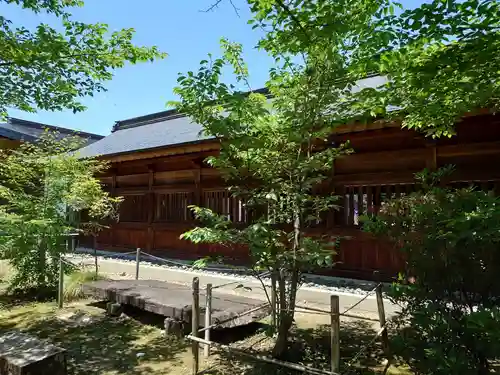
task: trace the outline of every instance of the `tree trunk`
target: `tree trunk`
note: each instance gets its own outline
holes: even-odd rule
[[[42,287],[46,286],[46,254],[45,241],[43,237],[38,243],[37,256],[37,281],[38,287]]]
[[[288,337],[289,330],[292,324],[292,320],[289,315],[289,306],[287,302],[286,294],[286,275],[283,269],[278,276],[279,302],[280,300],[278,314],[278,321],[277,338],[274,347],[272,351],[272,357],[279,358],[283,356],[287,349]]]
[[[97,244],[96,237],[97,236],[93,235],[93,239],[94,257],[95,269],[96,277],[98,274],[98,267],[97,250]]]
[[[291,272],[290,279],[290,287],[288,293],[286,293],[287,279],[286,274],[283,270],[279,276],[280,308],[278,312],[279,319],[278,328],[278,332],[276,342],[272,352],[273,357],[278,358],[283,357],[288,348],[288,342],[289,332],[294,320],[295,305],[298,281],[299,270],[295,269]]]
[[[489,364],[488,359],[481,354],[478,354],[478,360],[479,364],[478,369],[478,375],[485,375],[490,374],[490,368]]]
[[[300,246],[300,237],[301,233],[300,229],[301,225],[300,215],[300,211],[297,207],[294,214],[294,233],[293,250],[294,256],[288,275],[287,274],[286,270],[282,270],[279,278],[280,300],[280,310],[278,316],[281,318],[278,326],[278,334],[275,345],[272,352],[272,355],[277,358],[282,357],[288,349],[288,338],[290,329],[293,324],[297,289],[299,277],[299,272],[296,259],[296,253]],[[287,280],[287,275],[290,279],[290,287],[287,294],[286,292]]]

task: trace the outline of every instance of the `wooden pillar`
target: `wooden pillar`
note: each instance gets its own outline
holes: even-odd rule
[[[111,194],[113,197],[116,196],[117,180],[117,174],[116,169],[113,169],[111,188]],[[111,242],[111,247],[114,247],[115,245],[115,234],[114,225],[110,225],[110,229],[111,233],[110,232]],[[119,218],[118,221],[119,223]]]
[[[202,198],[201,175],[201,165],[202,164],[193,162],[193,165],[195,169],[193,171],[193,178],[195,187],[193,200],[194,200],[193,204],[197,206],[201,206],[203,202],[202,203]],[[197,254],[201,256],[202,248],[200,243],[194,244],[194,248]]]
[[[153,190],[154,180],[154,169],[153,165],[148,165],[148,211],[147,224],[147,242],[146,247],[148,252],[152,250],[154,246],[153,245],[153,238],[154,236],[152,224],[154,219],[154,207],[155,199]]]
[[[360,223],[359,218],[360,216],[365,214],[364,207],[364,196],[363,187],[361,186],[360,185],[357,189],[357,224],[359,225]]]
[[[401,197],[401,184],[400,186],[399,184],[395,186],[395,198],[398,199]]]
[[[347,225],[349,226],[353,226],[354,224],[354,210],[355,206],[354,203],[355,189],[351,187],[350,186],[347,190],[349,199],[348,216]]]
[[[437,170],[437,147],[435,143],[433,142],[427,142],[427,147],[429,151],[426,161],[426,168],[430,170],[430,171],[434,171]]]
[[[202,199],[201,178],[201,167],[199,166],[194,170],[193,171],[193,175],[195,187],[194,196],[194,202],[192,202],[196,205],[201,205],[202,203]]]
[[[335,226],[336,222],[336,210],[332,208],[328,212],[326,227],[331,228]],[[339,194],[339,192],[335,187],[334,183],[335,171],[335,160],[333,160],[331,177],[330,178],[329,189],[328,193]],[[340,203],[342,198],[341,196],[338,202]]]
[[[374,204],[374,212],[375,216],[379,212],[381,204],[381,187],[379,184],[375,189]]]
[[[337,221],[336,219],[334,223],[339,224],[344,226],[347,225],[347,209],[346,190],[345,186],[337,186],[336,191],[340,195],[339,204],[339,209],[337,213],[336,212]]]
[[[367,186],[367,213],[369,216],[373,215],[373,187],[371,186]]]

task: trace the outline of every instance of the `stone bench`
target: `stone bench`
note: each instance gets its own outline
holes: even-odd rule
[[[0,336],[0,375],[67,375],[65,350],[55,346],[45,341],[21,332],[11,331]]]

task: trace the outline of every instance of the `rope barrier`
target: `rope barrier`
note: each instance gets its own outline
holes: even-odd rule
[[[99,254],[96,255],[106,257],[118,256],[122,256],[127,255],[136,254],[136,251],[132,251],[130,252],[124,252],[126,253],[121,252],[117,252],[113,253],[107,252]],[[72,254],[90,255],[92,256],[95,255],[91,253],[86,251],[76,251]]]
[[[233,284],[242,283],[242,280],[237,280],[235,281],[234,281],[218,285],[212,287],[212,289],[222,288],[223,287],[228,286]],[[270,272],[268,271],[265,272],[261,274],[259,274],[255,277],[260,278],[270,275]]]
[[[189,268],[192,267],[185,263],[173,261],[158,257],[145,252],[141,251],[140,255],[144,255],[156,260],[184,267],[187,267]]]
[[[332,372],[318,369],[308,366],[283,361],[258,354],[250,353],[244,351],[227,345],[212,341],[205,340],[189,334],[186,338],[193,341],[200,343],[204,345],[210,345],[216,348],[242,356],[256,360],[273,364],[288,368],[294,370],[312,374],[317,375],[339,375],[339,374]]]
[[[66,260],[67,259],[61,258],[61,260],[62,262],[77,268],[80,268],[80,265],[74,263]]]
[[[229,267],[221,268],[213,267],[197,268],[192,266],[185,263],[179,262],[174,261],[158,257],[145,252],[141,251],[141,255],[145,255],[148,256],[153,259],[167,263],[183,267],[208,271],[218,271],[225,272],[233,270],[231,271],[246,271],[243,269],[233,268]]]
[[[376,286],[371,290],[362,298],[354,304],[348,308],[342,313],[340,315],[346,314],[348,312],[356,307],[369,297],[371,294],[375,292],[377,288],[380,284],[376,284],[378,285]]]
[[[132,252],[120,253],[114,253],[111,255],[129,255],[136,254],[136,251],[130,251]]]
[[[346,375],[352,371],[352,366],[361,355],[364,352],[371,346],[374,342],[386,329],[386,324],[384,324],[369,342],[362,347],[351,360],[347,363],[346,368],[348,369],[341,375]]]
[[[261,310],[265,308],[270,307],[268,303],[264,303],[266,304],[261,305],[237,315],[228,318],[217,322],[207,327],[198,330],[198,333],[204,332],[213,328],[219,327],[220,326],[231,321],[250,314],[257,311]]]
[[[324,311],[323,312],[315,311],[311,311],[308,309],[301,307],[296,306],[296,311],[297,313],[310,314],[323,315],[327,315],[329,316],[334,315],[330,312]],[[367,317],[362,316],[353,314],[347,314],[343,313],[338,315],[350,318],[368,321],[375,322],[379,322],[379,319]]]

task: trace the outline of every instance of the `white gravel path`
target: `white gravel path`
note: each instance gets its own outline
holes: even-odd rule
[[[148,266],[160,269],[182,271],[189,271],[198,273],[202,275],[213,276],[230,280],[237,280],[246,281],[255,280],[255,278],[248,269],[241,267],[234,267],[218,264],[209,264],[205,269],[193,268],[188,262],[180,260],[157,258],[148,255],[142,251],[140,265],[143,266]],[[363,296],[375,287],[376,283],[371,281],[360,280],[326,276],[322,276],[310,274],[306,274],[301,288],[312,289],[318,289],[327,292],[342,294],[351,294]],[[124,253],[114,253],[106,251],[97,251],[98,257],[98,263],[105,259],[128,264],[137,262],[135,252]],[[78,248],[77,251],[78,256],[86,259],[86,263],[93,258],[94,249]],[[271,282],[267,278],[264,282]]]

